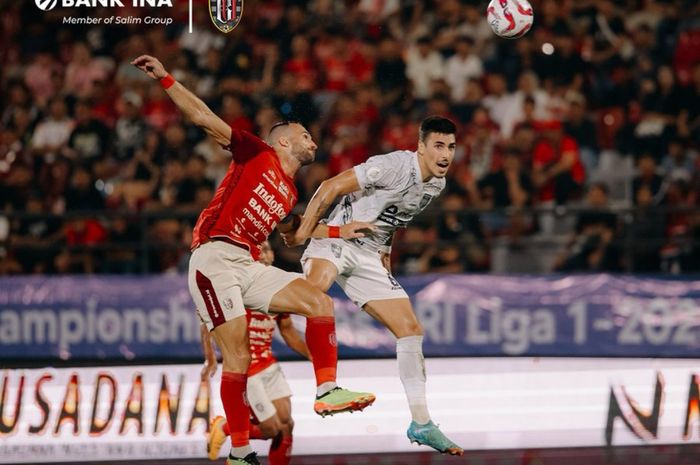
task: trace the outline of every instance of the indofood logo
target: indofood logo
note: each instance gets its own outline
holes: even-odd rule
[[[38,8],[44,11],[49,11],[56,7],[57,1],[57,0],[35,0],[35,2]]]

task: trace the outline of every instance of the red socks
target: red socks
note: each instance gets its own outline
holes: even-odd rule
[[[241,447],[249,444],[249,436],[250,426],[249,411],[246,394],[247,374],[228,372],[223,372],[221,382],[221,397],[227,421],[226,429],[228,429],[233,447]]]
[[[269,452],[268,460],[270,465],[289,465],[292,451],[292,443],[293,441],[292,436],[287,436],[280,434],[275,438],[273,440]]]
[[[334,317],[309,317],[307,320],[305,339],[310,352],[315,373],[317,386],[327,382],[336,382],[337,358],[337,344],[335,330],[335,321]]]

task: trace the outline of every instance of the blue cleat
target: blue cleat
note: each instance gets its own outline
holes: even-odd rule
[[[460,456],[464,455],[464,450],[445,436],[432,421],[426,424],[422,425],[412,421],[407,431],[407,435],[412,444],[414,442],[420,445],[427,445],[442,453]]]

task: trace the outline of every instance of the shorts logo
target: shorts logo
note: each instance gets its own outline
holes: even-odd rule
[[[227,33],[233,30],[241,20],[243,8],[243,0],[209,0],[210,16],[215,26],[222,32]]]
[[[333,333],[329,335],[329,342],[333,347],[337,347],[337,338],[335,333]]]
[[[57,0],[35,0],[36,6],[40,9],[44,11],[49,11],[53,9],[57,4]]]
[[[264,405],[261,403],[257,403],[255,406],[255,408],[257,411],[262,413],[264,410]]]
[[[392,286],[392,290],[394,290],[401,289],[401,285],[398,282],[391,274],[387,273],[387,277],[389,281]]]
[[[331,250],[334,256],[339,259],[341,257],[342,251],[342,247],[334,243],[332,243],[331,246]]]
[[[233,308],[233,303],[232,299],[228,298],[225,298],[223,302],[224,307],[228,310],[232,310]]]

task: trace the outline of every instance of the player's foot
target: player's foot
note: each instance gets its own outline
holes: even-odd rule
[[[261,465],[257,457],[257,453],[253,452],[249,454],[244,458],[234,458],[230,454],[226,461],[226,465]]]
[[[415,442],[420,445],[426,445],[431,447],[442,453],[461,456],[464,454],[464,450],[446,437],[432,421],[424,425],[420,425],[414,421],[412,421],[407,431],[407,435],[411,443]]]
[[[351,391],[337,387],[320,396],[317,396],[314,405],[314,409],[316,413],[322,416],[331,415],[343,412],[361,411],[366,407],[371,405],[375,400],[375,395],[370,393],[358,392]]]
[[[227,420],[222,416],[216,416],[211,422],[209,432],[207,438],[207,451],[209,460],[217,460],[222,446],[223,446],[226,441],[227,437],[224,432],[223,427]]]

